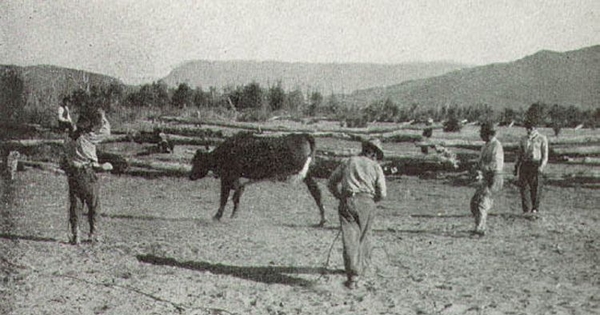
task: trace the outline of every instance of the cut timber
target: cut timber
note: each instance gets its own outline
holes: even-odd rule
[[[596,135],[579,136],[565,137],[548,137],[548,141],[550,145],[569,145],[573,144],[590,145],[596,144],[600,145],[600,134]]]
[[[166,126],[160,127],[161,131],[167,134],[184,136],[203,137],[205,138],[210,137],[215,137],[219,138],[224,137],[223,131],[222,130],[207,128],[199,128],[198,126],[190,125],[177,125],[173,126]]]
[[[159,172],[165,175],[172,176],[188,176],[191,170],[191,165],[187,164],[171,162],[167,162],[151,161],[136,159],[130,159],[130,165],[137,168],[144,168]]]
[[[24,161],[19,161],[19,169],[32,168],[38,169],[51,172],[54,173],[64,175],[65,173],[57,164],[53,163],[45,162],[32,161],[28,161],[22,160]]]
[[[561,147],[550,147],[550,155],[561,156],[596,156],[600,155],[600,145],[592,145],[590,146],[583,146]]]
[[[600,157],[593,157],[575,158],[571,158],[567,157],[561,161],[559,162],[563,162],[569,164],[574,164],[593,165],[600,165]]]
[[[316,128],[318,127],[308,128],[297,127],[291,128],[283,126],[263,126],[259,124],[250,123],[228,122],[223,122],[209,121],[193,118],[171,117],[165,116],[160,118],[161,120],[169,122],[174,122],[192,124],[200,124],[203,126],[215,126],[242,129],[261,133],[262,132],[304,132],[309,133],[322,131],[347,133],[369,135],[386,133],[405,129],[411,122],[403,123],[398,123],[397,125],[388,127],[351,128]]]
[[[218,145],[225,141],[225,138],[207,137],[192,137],[175,135],[171,134],[167,134],[167,139],[174,144],[179,145],[196,145],[203,146],[207,145],[211,146]]]
[[[600,147],[600,135],[590,135],[588,136],[562,137],[548,137],[548,140],[551,151],[553,146],[564,145],[575,145],[579,144],[581,148],[587,147],[588,149],[583,149],[582,152],[597,152]],[[450,139],[446,140],[430,140],[416,143],[417,146],[422,147],[431,147],[435,145],[441,145],[446,147],[450,147],[473,150],[480,150],[484,142],[482,141],[475,141],[455,139]],[[518,142],[502,142],[505,151],[512,151],[517,150],[519,145]],[[566,153],[571,148],[561,148],[554,153],[558,155],[563,155],[562,149]],[[588,147],[596,147],[596,149],[590,149]],[[578,149],[574,149],[575,153]],[[586,153],[588,155],[592,154]]]
[[[478,141],[462,140],[456,139],[454,140],[432,140],[428,141],[418,142],[415,145],[419,147],[430,147],[439,146],[457,148],[471,150],[481,150],[481,149],[485,141]],[[518,143],[514,142],[507,143],[502,143],[504,151],[514,151],[518,149]]]
[[[428,173],[443,172],[456,172],[461,170],[456,159],[449,158],[435,154],[437,155],[386,156],[380,164],[384,170],[385,175],[423,175]],[[338,155],[334,156],[321,155],[324,151],[320,151],[314,163],[311,167],[311,172],[315,177],[328,178],[338,165],[347,157],[357,155],[350,150],[344,151],[342,156]]]
[[[9,140],[0,142],[1,147],[20,148],[25,148],[38,146],[43,145],[63,145],[65,139],[26,139],[22,140]],[[128,141],[131,138],[127,135],[110,135],[101,142],[104,143]]]

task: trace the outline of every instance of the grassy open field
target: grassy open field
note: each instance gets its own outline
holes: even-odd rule
[[[473,224],[467,205],[474,188],[440,180],[420,180],[412,176],[389,180],[389,197],[378,208],[374,237],[375,247],[372,271],[366,283],[358,290],[348,291],[342,285],[344,278],[335,200],[325,193],[328,223],[325,228],[317,228],[318,212],[305,187],[286,183],[265,182],[250,186],[243,197],[240,217],[214,224],[210,219],[216,210],[218,199],[218,180],[211,177],[193,183],[183,178],[147,179],[101,174],[103,205],[99,226],[104,240],[99,244],[84,243],[79,247],[68,245],[66,178],[62,175],[32,170],[20,173],[14,182],[1,182],[2,210],[0,220],[1,314],[591,314],[600,312],[600,197],[594,189],[547,187],[540,220],[532,221],[521,216],[516,187],[508,184],[497,199],[489,224],[490,233],[483,238],[470,237]],[[332,245],[329,263],[325,265]]]

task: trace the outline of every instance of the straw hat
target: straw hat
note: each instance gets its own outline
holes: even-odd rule
[[[382,148],[381,141],[378,139],[366,139],[362,141],[362,147],[364,152],[367,149],[373,150],[377,155],[377,160],[382,160],[384,156],[383,150]]]

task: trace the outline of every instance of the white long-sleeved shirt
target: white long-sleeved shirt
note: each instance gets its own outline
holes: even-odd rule
[[[103,117],[101,126],[98,130],[82,134],[76,139],[68,138],[65,144],[66,157],[70,163],[72,163],[75,167],[79,167],[90,164],[98,164],[98,159],[96,149],[96,145],[109,136],[111,132],[110,125],[107,119]]]
[[[540,134],[537,130],[533,130],[530,135],[523,137],[520,142],[519,146],[519,150],[517,158],[517,163],[521,164],[524,162],[536,162],[540,163],[540,167],[543,168],[545,167],[548,161],[548,141],[545,136]]]
[[[496,137],[492,137],[488,142],[483,145],[480,154],[479,165],[479,169],[484,172],[491,172],[500,173],[503,171],[504,163],[504,154],[502,145]]]
[[[68,123],[72,123],[71,117],[70,114],[68,107],[59,106],[58,111],[58,121]]]

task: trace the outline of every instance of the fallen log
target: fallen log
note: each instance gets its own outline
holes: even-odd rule
[[[589,151],[594,152],[600,151],[600,135],[588,135],[590,136],[560,137],[547,137],[551,151],[554,146],[580,144],[582,148],[596,147],[598,149],[582,149],[583,152]],[[446,140],[431,140],[418,142],[414,145],[421,147],[432,147],[436,145],[472,150],[480,150],[484,142],[482,141],[478,141],[454,139],[448,139]],[[519,143],[517,142],[503,142],[503,147],[505,151],[514,151],[518,149]],[[553,154],[558,155],[563,155],[562,150],[566,150],[563,152],[568,152],[569,148],[561,148]],[[574,149],[575,153],[578,149]]]
[[[484,145],[484,141],[477,141],[454,139],[450,139],[446,140],[432,140],[419,142],[415,143],[416,146],[421,147],[428,147],[433,148],[437,146],[449,147],[470,150],[475,150],[480,151],[483,145]],[[502,143],[504,151],[516,151],[518,148],[518,143],[514,142],[509,142],[507,143]]]
[[[191,170],[191,165],[187,164],[172,162],[168,162],[152,161],[136,159],[133,158],[129,160],[129,164],[133,167],[149,169],[155,171],[164,173],[165,175],[176,176],[188,176]]]
[[[220,144],[226,140],[223,138],[217,138],[213,137],[207,138],[195,137],[183,136],[168,134],[166,136],[168,140],[174,144],[179,145],[196,145],[203,146],[208,145],[212,146]]]
[[[429,155],[395,156],[386,156],[381,165],[386,175],[422,175],[427,173],[446,172],[457,172],[462,170],[459,166],[459,160],[449,158],[439,155]],[[317,155],[314,163],[311,167],[310,171],[313,176],[321,178],[328,178],[335,169],[347,156],[335,155],[337,156]],[[357,155],[353,153],[348,156]]]
[[[50,172],[58,174],[64,175],[65,173],[59,166],[58,164],[47,162],[43,162],[33,161],[21,160],[23,161],[19,161],[18,169],[23,170],[23,169],[32,168]]]
[[[168,122],[174,122],[200,125],[205,126],[214,126],[248,130],[259,133],[266,132],[300,132],[304,133],[323,132],[336,132],[356,134],[369,135],[380,134],[397,131],[404,129],[410,124],[410,122],[400,123],[394,126],[386,127],[351,128],[345,128],[341,127],[333,128],[320,128],[316,127],[310,128],[296,127],[292,128],[284,126],[265,126],[253,123],[229,122],[208,121],[190,117],[187,118],[179,117],[164,116],[159,119]]]
[[[43,145],[63,145],[65,139],[23,139],[21,140],[9,140],[0,142],[0,146],[4,147],[15,148],[26,148],[38,146]],[[119,142],[126,141],[130,141],[130,136],[126,135],[110,135],[100,142],[102,143]]]
[[[600,134],[596,135],[577,136],[567,137],[548,137],[548,141],[550,145],[565,145],[578,144],[585,145],[600,144]]]
[[[590,146],[583,146],[561,147],[550,147],[550,155],[559,156],[600,156],[600,145],[592,145]]]
[[[184,136],[188,136],[208,138],[210,137],[215,138],[221,138],[225,136],[222,130],[217,130],[209,128],[200,128],[194,125],[177,125],[175,126],[168,126],[158,127],[161,131],[167,134]]]

